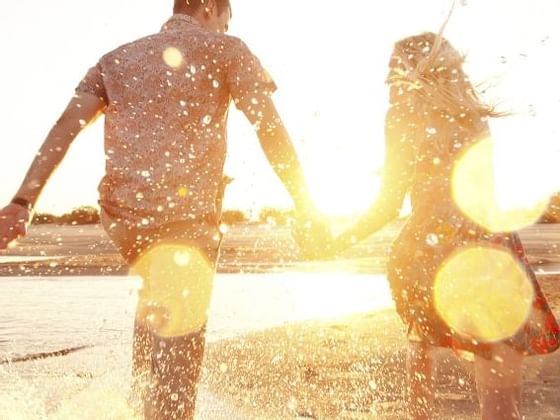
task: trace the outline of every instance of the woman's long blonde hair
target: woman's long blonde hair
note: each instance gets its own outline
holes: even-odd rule
[[[505,115],[497,111],[492,107],[482,102],[463,68],[465,57],[457,51],[443,35],[445,24],[439,34],[428,32],[405,38],[399,41],[395,45],[390,64],[390,73],[387,81],[391,86],[399,88],[400,94],[413,99],[416,105],[426,105],[433,109],[445,112],[452,116],[475,113],[482,117],[497,117]]]

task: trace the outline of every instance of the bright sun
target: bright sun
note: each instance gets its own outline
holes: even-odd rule
[[[380,178],[372,173],[371,162],[356,162],[352,164],[339,156],[330,156],[323,154],[320,159],[316,160],[313,165],[305,168],[306,176],[315,204],[322,213],[327,216],[357,216],[363,213],[372,204],[379,190]]]

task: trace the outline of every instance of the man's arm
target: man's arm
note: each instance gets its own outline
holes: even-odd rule
[[[34,205],[49,178],[61,162],[73,141],[81,130],[96,119],[105,107],[105,103],[99,98],[91,94],[86,93],[74,96],[65,110],[52,128],[36,156],[23,182],[16,195]]]
[[[291,140],[272,99],[268,94],[251,94],[251,98],[245,97],[237,103],[237,107],[241,110],[255,128],[262,148],[270,164],[287,189],[293,200],[297,211],[301,215],[314,215],[315,209],[305,182],[302,168]]]
[[[81,93],[72,99],[63,113],[49,133],[29,169],[20,188],[16,194],[17,199],[28,202],[32,208],[37,201],[42,190],[50,177],[62,160],[72,142],[84,127],[95,120],[105,108],[105,102],[97,96],[87,93]],[[12,203],[0,211],[0,249],[4,249],[14,240],[26,234],[26,225],[29,221],[31,214],[30,209]]]

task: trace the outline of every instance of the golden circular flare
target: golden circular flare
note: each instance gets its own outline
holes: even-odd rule
[[[164,50],[162,57],[165,63],[170,67],[174,69],[178,68],[182,65],[183,61],[183,56],[180,50],[174,47],[169,47]]]
[[[529,202],[507,208],[499,203],[494,170],[492,140],[488,138],[482,140],[471,146],[457,163],[454,170],[452,184],[454,200],[462,212],[478,224],[492,232],[504,232],[517,230],[534,224],[547,209],[550,197],[544,197],[538,201]],[[520,188],[518,194],[523,194]]]
[[[534,296],[534,289],[524,269],[508,251],[495,248],[471,247],[457,252],[442,265],[437,275],[434,287],[434,299],[436,310],[451,329],[464,336],[479,342],[493,342],[506,339],[514,335],[524,324],[530,313]]]
[[[132,269],[143,278],[143,286],[139,294],[137,317],[139,321],[149,324],[160,336],[170,338],[184,335],[199,331],[207,323],[207,313],[210,302],[213,283],[214,269],[207,259],[198,249],[179,244],[168,243],[156,246],[141,257]]]

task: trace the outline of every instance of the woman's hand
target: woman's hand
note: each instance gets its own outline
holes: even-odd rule
[[[316,259],[324,259],[333,255],[331,251],[333,238],[328,225],[317,217],[306,217],[304,218],[298,218],[292,230],[292,234],[300,249],[300,253],[304,258],[309,260]]]
[[[31,214],[29,210],[17,204],[10,204],[1,210],[0,211],[0,250],[7,249],[10,243],[27,234],[27,226],[29,223],[31,218]]]

